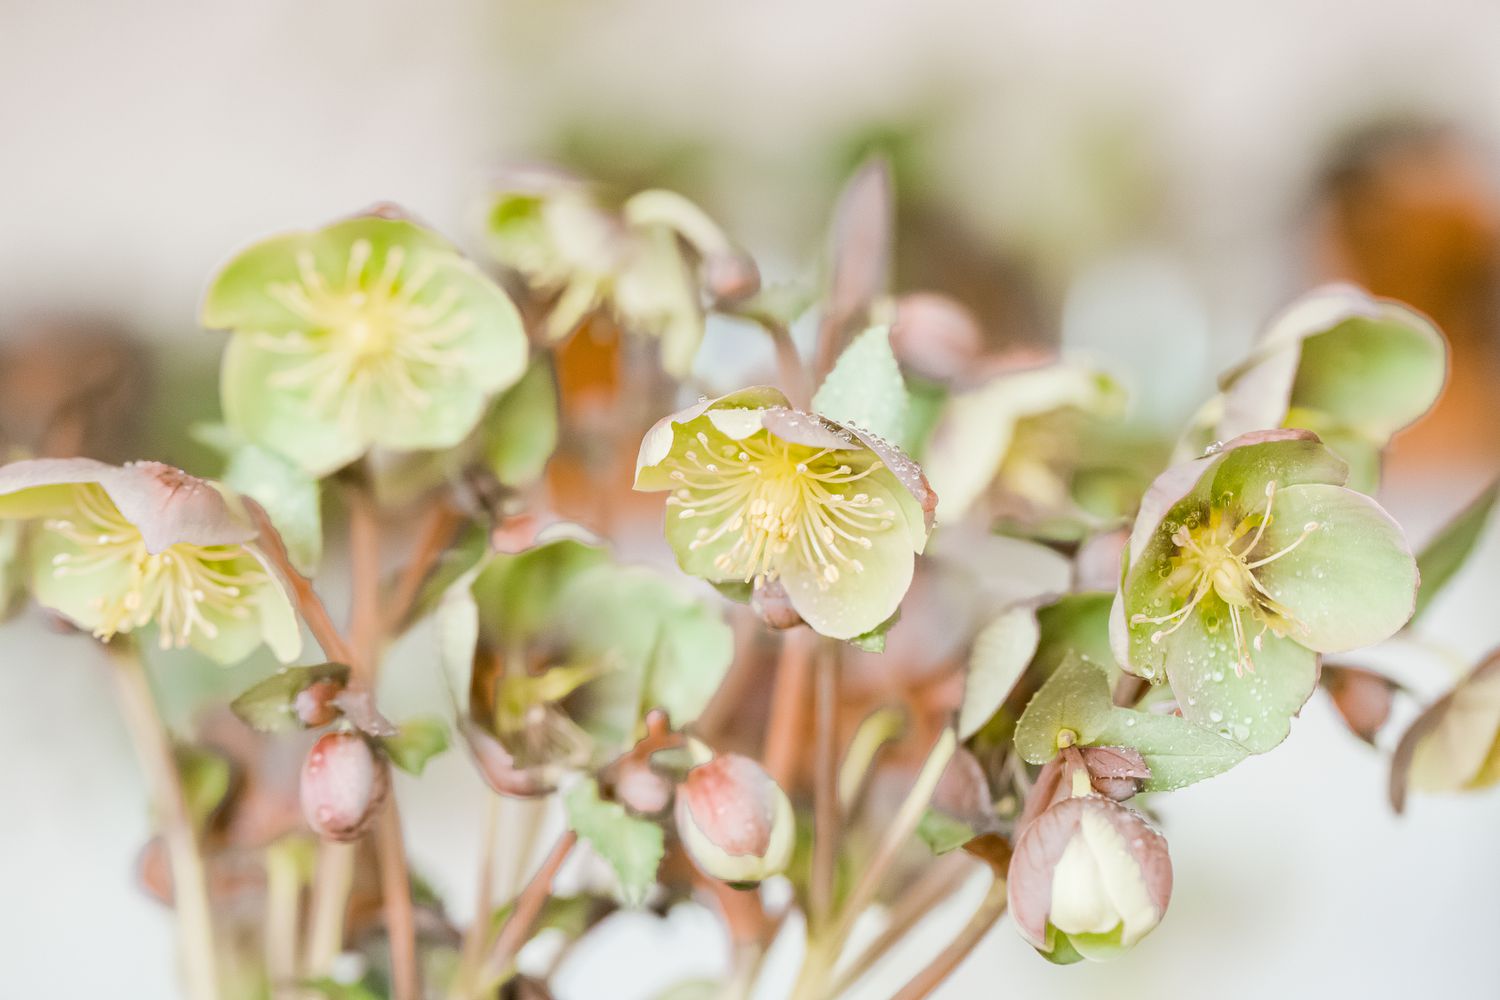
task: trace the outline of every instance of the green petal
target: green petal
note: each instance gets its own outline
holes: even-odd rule
[[[1164,639],[1166,673],[1184,718],[1234,741],[1252,753],[1264,753],[1281,743],[1289,733],[1291,719],[1310,697],[1317,683],[1317,654],[1289,638],[1278,638],[1267,632],[1260,650],[1252,650],[1254,670],[1235,675],[1238,653],[1224,604],[1213,598],[1205,600],[1176,633]],[[1215,627],[1209,630],[1204,621],[1209,615],[1215,618]]]
[[[1370,645],[1390,636],[1406,623],[1413,611],[1417,582],[1416,563],[1398,525],[1372,499],[1337,486],[1308,484],[1277,491],[1266,535],[1252,556],[1261,559],[1296,543],[1306,525],[1315,522],[1320,526],[1287,553],[1255,571],[1260,582],[1278,602],[1283,603],[1308,631],[1294,631],[1291,637],[1320,652],[1338,652]]]
[[[226,421],[248,439],[292,460],[311,475],[323,476],[358,458],[370,445],[369,435],[356,428],[344,427],[312,405],[308,390],[268,389],[268,383],[277,373],[298,365],[298,358],[262,349],[247,337],[235,337],[226,345],[221,368],[221,399]]]
[[[453,246],[434,233],[407,221],[364,216],[339,222],[318,230],[286,233],[257,242],[237,255],[216,275],[206,295],[200,320],[207,328],[263,332],[282,332],[299,329],[304,323],[266,292],[270,284],[298,280],[298,253],[311,252],[319,269],[328,275],[342,274],[350,247],[360,238],[370,241],[375,259],[383,259],[387,250],[398,245],[411,252],[422,248],[455,254]]]
[[[1225,506],[1232,515],[1243,517],[1264,508],[1266,486],[1274,480],[1279,490],[1302,483],[1322,483],[1343,484],[1347,476],[1347,464],[1314,437],[1295,437],[1239,447],[1227,452],[1215,469],[1208,496],[1215,505]]]
[[[70,560],[89,556],[89,552],[57,532],[41,531],[36,534],[31,553],[31,591],[38,603],[63,615],[81,628],[92,632],[101,622],[101,604],[110,603],[130,588],[131,570],[124,560],[108,562],[89,572],[61,574],[55,571],[53,563],[60,556],[65,556]]]
[[[784,585],[794,607],[806,622],[823,635],[838,639],[850,639],[876,628],[897,610],[910,585],[914,573],[915,555],[909,533],[893,525],[890,529],[871,533],[872,547],[857,554],[864,568],[861,572],[845,566],[836,581],[830,584],[823,581],[818,568],[808,566],[800,560],[788,563],[782,574]],[[865,492],[882,499],[889,508],[901,509],[900,495],[905,489],[891,487],[878,476],[870,476],[861,484]]]

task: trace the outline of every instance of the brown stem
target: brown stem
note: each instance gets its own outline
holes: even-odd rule
[[[352,596],[348,632],[353,652],[351,664],[351,686],[360,687],[373,691],[382,630],[380,595],[381,539],[379,516],[372,497],[366,489],[356,486],[348,490],[349,516],[350,571]]]
[[[959,852],[944,857],[920,876],[915,884],[891,907],[886,926],[840,973],[829,995],[840,996],[855,985],[936,906],[959,889],[972,871],[971,863]]]
[[[402,570],[389,597],[385,613],[385,620],[399,627],[411,613],[423,585],[464,520],[463,514],[445,499],[440,499],[427,509],[419,529],[419,536],[409,560]]]
[[[816,662],[816,708],[814,782],[814,833],[812,867],[809,888],[811,926],[815,929],[825,926],[831,911],[841,820],[838,787],[837,709],[841,676],[841,651],[838,645],[824,643]]]
[[[155,804],[170,864],[173,908],[176,915],[183,971],[190,1000],[217,1000],[220,994],[217,966],[217,950],[207,876],[198,838],[191,817],[168,733],[160,717],[147,675],[133,648],[114,656],[112,665],[124,719]]]
[[[394,797],[390,797],[383,808],[375,838],[391,957],[393,995],[400,1000],[421,1000],[421,986],[416,947],[416,933],[410,881],[400,820]]]
[[[892,1000],[922,1000],[930,995],[932,991],[953,973],[991,929],[1005,911],[1007,903],[1006,882],[1001,878],[995,876],[986,895],[968,922],[948,946],[893,996]]]
[[[327,658],[350,665],[354,657],[349,645],[339,631],[309,579],[292,564],[280,535],[264,509],[255,501],[247,497],[243,500],[258,533],[258,545],[267,558],[272,562],[291,588],[299,613]]]
[[[771,337],[775,349],[779,380],[782,388],[794,408],[806,410],[810,408],[813,391],[809,372],[799,353],[786,325],[766,317],[761,323]]]
[[[481,978],[481,993],[486,995],[491,985],[504,977],[516,954],[528,938],[532,927],[551,893],[552,881],[578,839],[573,831],[566,831],[559,839],[538,870],[516,898],[512,913],[502,928],[492,947]]]
[[[770,776],[785,789],[790,789],[802,743],[803,715],[805,708],[816,636],[810,629],[800,626],[784,632],[763,754],[764,763]]]
[[[474,916],[463,935],[458,969],[449,992],[450,1000],[467,1000],[473,993],[473,982],[489,938],[494,886],[494,870],[501,804],[500,796],[491,793],[483,829]]]

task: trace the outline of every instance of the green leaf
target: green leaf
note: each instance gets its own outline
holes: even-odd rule
[[[556,446],[558,438],[558,399],[553,373],[544,356],[537,356],[520,380],[500,397],[485,418],[482,432],[484,461],[502,484],[513,487],[527,486],[540,478]]]
[[[262,732],[275,732],[299,726],[295,705],[297,695],[313,684],[325,680],[333,680],[341,685],[347,682],[350,669],[344,664],[324,663],[316,665],[285,668],[253,686],[234,699],[229,707],[247,724]]]
[[[849,644],[863,651],[876,654],[883,653],[885,649],[887,633],[900,620],[900,613],[899,609],[875,628],[847,640]]]
[[[244,444],[231,452],[223,476],[223,482],[233,490],[257,501],[264,508],[285,543],[288,554],[296,568],[305,575],[314,576],[321,558],[323,541],[319,482],[296,465],[272,451],[254,444]]]
[[[923,813],[916,830],[917,836],[927,845],[934,855],[943,855],[961,847],[975,838],[976,834],[967,824],[936,808],[928,807]]]
[[[1091,741],[1091,745],[1132,747],[1141,753],[1151,771],[1151,776],[1142,786],[1143,791],[1167,791],[1177,789],[1226,771],[1246,758],[1246,751],[1236,743],[1177,716],[1115,708]]]
[[[1420,584],[1412,620],[1419,618],[1445,585],[1457,574],[1471,553],[1483,530],[1500,492],[1500,480],[1496,480],[1438,533],[1417,556]]]
[[[382,738],[381,742],[391,761],[403,770],[414,775],[420,775],[431,758],[445,751],[449,745],[449,734],[447,725],[441,718],[426,716],[408,720],[400,724],[398,734]]]
[[[1116,666],[1109,635],[1109,618],[1115,595],[1108,592],[1083,592],[1062,596],[1052,603],[1039,607],[1036,613],[1040,637],[1033,664],[1042,676],[1047,676],[1072,652],[1107,669],[1113,678]]]
[[[1106,721],[1113,707],[1108,678],[1104,668],[1070,653],[1030,701],[1017,723],[1015,738],[1017,748],[1023,758],[1032,764],[1045,764],[1060,750],[1059,737],[1066,731],[1072,733],[1075,743],[1090,744]]]
[[[179,745],[173,750],[188,812],[198,830],[202,830],[228,794],[233,774],[230,762],[222,753],[206,748],[187,745]]]
[[[614,870],[618,879],[621,899],[628,906],[641,906],[655,882],[657,870],[664,852],[664,837],[661,828],[654,823],[629,815],[622,805],[600,799],[597,781],[586,778],[566,793],[564,801],[569,827],[591,846]]]
[[[957,732],[960,740],[967,739],[984,726],[1006,700],[1035,654],[1040,638],[1040,631],[1035,611],[1027,605],[1017,605],[1008,609],[982,629],[975,639],[970,658],[963,701],[958,716]]]
[[[814,396],[812,406],[817,413],[843,423],[855,425],[894,443],[900,443],[906,424],[909,396],[897,362],[889,344],[889,326],[876,326],[869,329],[853,340],[843,353]]]

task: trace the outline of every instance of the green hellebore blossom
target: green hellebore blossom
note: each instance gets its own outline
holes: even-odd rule
[[[301,633],[294,611],[280,580],[259,553],[246,545],[256,532],[214,485],[160,463],[138,462],[119,467],[84,458],[24,460],[0,467],[0,517],[34,519],[40,522],[31,542],[31,590],[37,601],[105,640],[155,623],[162,648],[191,647],[226,665],[243,659],[263,643],[283,662],[294,660],[301,650]]]
[[[528,347],[520,315],[505,293],[440,237],[406,220],[364,215],[320,229],[275,236],[242,251],[219,272],[209,288],[201,314],[205,326],[233,331],[220,374],[225,420],[248,440],[284,455],[315,476],[330,473],[376,446],[400,451],[447,448],[460,442],[478,423],[490,398],[516,381],[526,368]]]
[[[1368,493],[1378,487],[1380,454],[1396,433],[1421,418],[1440,397],[1446,378],[1448,355],[1444,336],[1427,317],[1394,300],[1375,298],[1353,285],[1331,284],[1316,288],[1294,301],[1276,317],[1246,359],[1220,377],[1222,393],[1205,407],[1183,447],[1194,454],[1209,440],[1225,440],[1269,426],[1312,430],[1351,465],[1350,486]]]
[[[1071,415],[1086,414],[1102,417],[1117,415],[1123,407],[1124,393],[1109,376],[1075,364],[1056,364],[1007,373],[949,398],[921,456],[924,468],[936,492],[943,498],[945,521],[958,520],[997,481],[1007,493],[1019,496],[1044,509],[1056,509],[1067,504],[1067,482],[1056,470],[1057,459],[1068,452],[1068,439],[1077,433],[1066,422]]]
[[[765,584],[780,581],[797,613],[818,632],[839,639],[852,639],[877,628],[895,613],[911,582],[916,556],[924,549],[936,500],[919,468],[895,447],[862,430],[790,408],[785,397],[775,389],[758,386],[689,407],[658,422],[644,438],[637,461],[635,488],[646,491],[672,491],[667,501],[666,536],[683,570],[714,583]]]
[[[1348,467],[1309,431],[1283,430],[1246,434],[1201,458],[1167,469],[1147,492],[1123,558],[1123,573],[1111,615],[1111,643],[1122,667],[1154,683],[1169,682],[1183,716],[1259,754],[1279,744],[1316,684],[1319,655],[1375,644],[1397,631],[1412,615],[1418,577],[1415,561],[1399,526],[1373,499],[1343,487]]]
[[[499,262],[521,275],[536,296],[554,299],[545,327],[550,340],[565,339],[594,311],[606,310],[624,330],[660,340],[664,368],[679,379],[689,374],[704,333],[703,287],[717,300],[736,299],[755,292],[759,280],[753,264],[696,205],[670,191],[643,191],[629,198],[617,213],[605,210],[579,180],[556,172],[533,169],[512,172],[504,191],[495,198],[489,218],[490,247]]]

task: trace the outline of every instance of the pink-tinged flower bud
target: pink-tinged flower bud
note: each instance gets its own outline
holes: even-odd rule
[[[675,815],[679,836],[695,864],[706,874],[731,884],[753,883],[782,872],[790,861],[795,833],[795,820],[789,798],[758,763],[738,754],[724,754],[691,770],[678,788]]]
[[[1140,940],[1160,922],[1171,896],[1172,870],[1165,840],[1139,814],[1103,796],[1088,794],[1067,799],[1046,810],[1021,832],[1009,870],[1009,906],[1021,935],[1048,959],[1060,963],[1113,958]]]
[[[752,592],[751,607],[769,627],[776,630],[786,630],[802,623],[803,619],[792,604],[789,596],[782,582],[778,579],[761,582]]]
[[[332,732],[324,735],[315,743],[305,760],[301,771],[300,796],[304,817],[315,832],[327,839],[345,841],[357,839],[369,828],[389,789],[389,774],[385,762],[379,759],[365,737],[355,732]]]
[[[712,254],[704,258],[702,268],[704,283],[716,303],[727,304],[742,301],[756,294],[760,288],[761,281],[759,272],[753,260],[740,253],[731,251]]]

